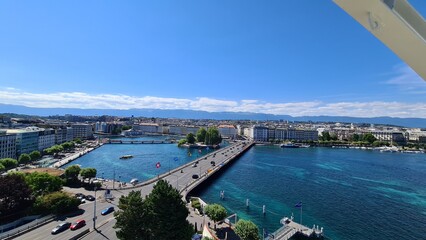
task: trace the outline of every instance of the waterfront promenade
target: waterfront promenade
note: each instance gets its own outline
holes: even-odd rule
[[[195,160],[135,186],[129,184],[125,187],[119,187],[120,185],[111,181],[105,182],[105,186],[111,191],[112,198],[108,200],[104,198],[105,191],[102,190],[94,192],[80,189],[66,188],[66,191],[73,193],[82,192],[86,194],[96,195],[97,197],[96,227],[98,231],[94,231],[93,224],[93,214],[94,202],[89,202],[81,205],[82,213],[76,216],[72,216],[55,220],[26,233],[15,239],[29,239],[33,240],[44,239],[69,239],[82,232],[89,230],[89,234],[82,238],[83,239],[116,239],[115,231],[111,231],[112,222],[114,219],[112,215],[104,216],[100,215],[100,211],[109,206],[118,206],[119,198],[133,190],[141,191],[143,198],[151,192],[156,182],[160,179],[164,179],[181,192],[184,198],[195,188],[207,179],[222,169],[233,160],[238,158],[242,153],[251,147],[254,143],[248,142],[237,142],[233,143],[228,146],[203,156]],[[78,219],[82,219],[86,220],[87,225],[76,231],[67,231],[54,236],[49,233],[60,221],[66,221],[73,222]],[[202,223],[200,217],[192,212],[188,219],[200,228]],[[189,209],[190,203],[187,204]]]

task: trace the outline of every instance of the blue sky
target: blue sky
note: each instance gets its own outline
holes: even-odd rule
[[[176,1],[157,0],[147,1],[0,1],[0,103],[40,107],[113,108],[127,109],[132,108],[188,109],[212,111],[244,111],[294,115],[317,115],[426,117],[426,83],[390,50],[330,0],[272,0],[268,1],[236,0]],[[409,0],[423,16],[426,16],[426,0]]]

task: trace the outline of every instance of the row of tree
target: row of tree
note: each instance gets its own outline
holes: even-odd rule
[[[27,164],[29,163],[37,160],[40,159],[41,155],[39,151],[34,151],[29,154],[21,154],[18,159],[18,160],[12,158],[8,158],[0,159],[0,172],[9,170],[18,166],[18,164]]]
[[[22,211],[26,209],[33,213],[62,213],[78,209],[80,201],[66,193],[60,191],[65,181],[59,177],[51,175],[47,173],[40,173],[36,172],[30,173],[14,172],[0,177],[0,215],[6,215]]]
[[[88,178],[90,182],[91,177],[92,178],[95,178],[97,174],[97,170],[94,168],[82,168],[78,165],[73,165],[66,168],[65,171],[64,175],[67,183],[69,184],[78,183],[79,181],[78,177],[80,176],[85,179]]]
[[[354,142],[366,142],[370,144],[378,140],[374,137],[374,135],[370,133],[365,133],[367,134],[353,134],[349,140],[349,141]],[[333,133],[332,134],[328,133],[330,132],[324,131],[320,137],[319,135],[319,140],[322,141],[336,141],[338,140],[337,135]]]
[[[197,132],[195,136],[192,132],[187,134],[185,139],[181,139],[178,144],[178,146],[179,146],[186,143],[193,144],[196,142],[202,143],[208,145],[216,145],[221,143],[222,139],[221,135],[216,127],[211,127],[207,130],[201,127]]]
[[[159,180],[154,187],[151,193],[143,199],[140,191],[132,191],[126,196],[122,196],[119,200],[119,210],[114,213],[117,221],[114,227],[119,230],[116,233],[117,237],[122,240],[133,239],[157,239],[161,240],[176,239],[190,239],[195,231],[194,227],[187,219],[189,212],[179,192],[164,180]],[[256,225],[250,221],[241,220],[236,224],[235,231],[243,240],[259,240],[259,231]],[[216,222],[220,221],[226,218],[227,212],[223,206],[216,204],[212,204],[205,207],[205,214],[213,220],[216,228]]]

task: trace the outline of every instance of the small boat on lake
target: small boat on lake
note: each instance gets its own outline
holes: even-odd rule
[[[296,145],[290,142],[282,144],[279,146],[282,148],[299,148],[299,145]]]
[[[124,155],[119,158],[121,159],[129,159],[133,158],[133,155]]]

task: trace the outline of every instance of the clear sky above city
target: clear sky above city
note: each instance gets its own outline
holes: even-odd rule
[[[426,117],[426,83],[389,49],[330,0],[205,0],[185,0],[181,1],[155,0],[143,1],[0,1],[0,103],[39,107],[106,108],[122,109],[137,108],[184,109],[215,111],[238,111],[306,116],[322,115],[370,117],[381,116],[408,117]],[[411,4],[426,17],[426,0],[409,0]]]

